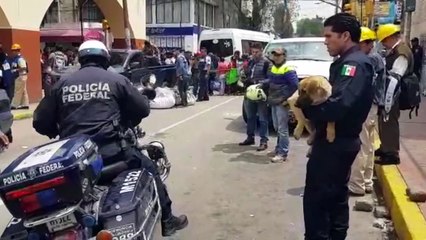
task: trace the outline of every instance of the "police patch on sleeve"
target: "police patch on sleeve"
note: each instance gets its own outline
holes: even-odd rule
[[[356,72],[356,66],[345,64],[342,69],[341,74],[341,75],[345,76],[349,76],[351,77],[355,76]]]

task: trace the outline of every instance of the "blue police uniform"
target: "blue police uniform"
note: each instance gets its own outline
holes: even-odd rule
[[[373,66],[370,59],[355,46],[344,53],[330,66],[330,82],[333,88],[331,97],[324,103],[317,106],[306,106],[302,107],[305,116],[312,121],[316,129],[316,134],[312,148],[312,152],[307,165],[306,181],[303,201],[305,225],[305,239],[334,239],[345,239],[349,225],[348,184],[352,165],[360,148],[361,143],[359,137],[363,124],[369,113],[373,99],[373,90],[372,85],[374,74]],[[326,140],[326,128],[327,122],[335,122],[336,138],[332,144]]]
[[[199,60],[198,68],[199,70],[199,83],[198,100],[196,101],[205,101],[209,100],[208,87],[208,82],[207,69],[209,64],[211,64],[211,61],[210,56],[205,56]]]
[[[14,79],[9,61],[6,59],[4,59],[4,60],[1,67],[1,76],[3,85],[2,87],[6,90],[7,96],[8,94],[9,99],[13,99],[14,95]]]

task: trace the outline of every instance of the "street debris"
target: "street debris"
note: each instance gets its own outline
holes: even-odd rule
[[[380,229],[385,230],[387,224],[386,219],[381,218],[379,219],[374,220],[373,225],[373,227]]]
[[[388,209],[382,206],[376,206],[374,209],[374,216],[377,218],[383,218],[390,219],[390,215],[388,210],[386,210]]]
[[[422,189],[417,188],[413,187],[415,188],[408,188],[406,189],[406,193],[411,201],[416,202],[426,202],[426,191]]]
[[[374,202],[373,200],[365,199],[359,199],[361,200],[356,200],[355,203],[354,209],[355,211],[372,212],[374,207]]]

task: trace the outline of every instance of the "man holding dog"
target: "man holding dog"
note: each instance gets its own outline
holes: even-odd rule
[[[371,108],[373,97],[372,86],[374,71],[371,61],[358,47],[361,33],[360,24],[354,16],[346,13],[339,13],[327,19],[324,23],[325,44],[330,55],[334,57],[340,57],[331,65],[329,80],[332,87],[332,94],[328,100],[322,104],[313,106],[309,102],[298,107],[302,108],[304,115],[315,125],[316,133],[312,146],[312,151],[307,166],[306,181],[303,199],[305,226],[305,240],[342,240],[346,238],[349,225],[349,211],[348,200],[349,196],[348,183],[351,171],[351,167],[360,149],[361,143],[359,137],[364,123]],[[334,122],[336,135],[335,141],[331,143],[326,140],[326,128],[328,122]]]
[[[351,195],[356,196],[363,196],[367,193],[371,193],[373,189],[374,154],[375,148],[374,144],[375,138],[378,138],[377,130],[378,112],[378,107],[384,107],[385,87],[386,83],[385,72],[386,70],[381,56],[377,52],[373,50],[376,37],[376,33],[372,30],[366,27],[361,27],[360,49],[370,57],[374,68],[375,76],[373,82],[373,90],[374,92],[373,103],[367,118],[363,125],[360,136],[361,144],[361,148],[352,167],[351,177],[349,183],[349,190]]]

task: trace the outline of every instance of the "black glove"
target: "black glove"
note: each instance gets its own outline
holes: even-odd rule
[[[147,96],[148,99],[151,100],[155,99],[156,95],[156,93],[155,89],[149,88],[145,88],[142,90],[142,94],[146,96]]]

